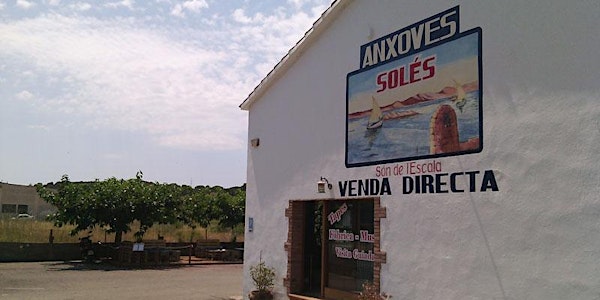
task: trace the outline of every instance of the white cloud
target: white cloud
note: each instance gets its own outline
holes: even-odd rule
[[[48,0],[47,3],[52,6],[58,6],[60,4],[60,0]]]
[[[191,11],[198,12],[200,9],[209,7],[208,6],[208,2],[207,4],[206,0],[189,0],[191,1],[186,1],[181,5],[185,8]]]
[[[244,9],[240,8],[237,9],[236,8],[232,14],[234,21],[245,24],[248,24],[252,22],[252,19],[249,17],[245,15]]]
[[[34,95],[30,92],[26,90],[23,90],[15,95],[15,96],[17,99],[27,101],[25,100],[30,100],[34,98]]]
[[[181,4],[178,4],[171,10],[171,14],[178,17],[184,17],[185,15],[183,11],[183,8]]]
[[[287,0],[287,2],[293,4],[296,8],[297,9],[301,8],[305,3],[310,2],[310,0]]]
[[[28,9],[36,5],[33,2],[25,0],[17,0],[16,3],[17,6],[24,9]]]
[[[1,2],[0,3],[0,10],[3,10],[5,6],[5,3]]]
[[[91,9],[91,4],[84,2],[77,2],[79,3],[74,3],[69,5],[70,8],[75,10],[82,11],[86,11]]]
[[[260,14],[247,15],[242,9],[216,20],[221,26],[210,30],[187,28],[180,30],[140,26],[133,18],[101,20],[87,17],[47,14],[34,18],[0,24],[0,34],[3,44],[0,48],[0,60],[6,57],[17,57],[38,75],[52,79],[52,86],[62,87],[51,96],[38,91],[30,99],[32,106],[55,113],[74,114],[87,119],[87,126],[125,130],[148,134],[161,145],[178,148],[207,150],[242,149],[246,144],[247,114],[237,107],[256,85],[303,35],[318,16],[300,11],[289,13],[281,9],[270,15]],[[186,1],[181,4],[181,13],[206,8],[206,1]]]
[[[319,14],[324,12],[325,9],[330,6],[333,1],[333,0],[324,1],[320,0],[287,0],[287,3],[289,3],[293,5],[295,9],[299,10],[303,7],[308,6],[312,7],[313,12],[315,12]]]
[[[9,25],[0,25],[0,34],[3,38],[3,46],[0,50],[0,57],[7,55],[16,55],[34,63],[38,73],[67,74],[62,83],[72,87],[58,97],[44,101],[40,100],[39,105],[51,110],[87,116],[90,126],[114,128],[148,133],[162,144],[175,147],[202,149],[230,149],[243,147],[246,118],[237,106],[252,87],[245,71],[226,70],[231,67],[224,54],[219,51],[194,47],[170,38],[169,32],[154,32],[136,28],[125,21],[104,22],[94,19],[78,19],[55,15],[50,15],[39,18],[25,20]],[[30,93],[24,91],[18,95],[18,99],[28,99]]]
[[[111,2],[104,5],[107,7],[115,8],[122,7],[126,7],[130,9],[133,9],[133,5],[135,4],[135,0],[123,0],[121,1],[115,2]]]
[[[278,10],[272,15],[265,15],[258,13],[252,16],[247,16],[243,10],[239,9],[233,12],[232,19],[239,23],[238,33],[236,38],[245,39],[245,43],[250,46],[247,50],[257,53],[263,52],[267,54],[268,58],[268,64],[274,66],[277,62],[296,42],[300,40],[305,33],[312,25],[318,16],[316,15],[309,15],[300,10],[288,16],[283,10]]]
[[[202,9],[204,8],[208,8],[208,4],[206,0],[190,0],[188,1],[184,1],[183,3],[179,3],[175,5],[171,11],[171,14],[180,17],[184,17],[185,15],[185,10],[186,10],[197,13],[198,12]]]

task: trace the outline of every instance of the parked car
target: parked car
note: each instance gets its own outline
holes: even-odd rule
[[[17,217],[13,217],[12,219],[33,219],[34,217],[34,216],[24,213],[20,214],[18,214]]]

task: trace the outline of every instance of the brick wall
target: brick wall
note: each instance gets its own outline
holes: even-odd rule
[[[288,236],[285,245],[285,249],[287,253],[288,266],[287,271],[287,275],[284,279],[284,285],[289,293],[299,292],[303,289],[304,267],[303,256],[304,258],[304,232],[306,212],[305,202],[299,201],[290,201],[289,207],[287,208],[285,213],[288,220]]]

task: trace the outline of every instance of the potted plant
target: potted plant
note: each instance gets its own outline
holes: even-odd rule
[[[373,283],[369,282],[365,282],[362,286],[362,291],[359,296],[357,300],[388,300],[392,297],[391,296],[384,293],[380,294],[378,292],[375,285]]]
[[[252,291],[249,295],[250,300],[272,300],[273,296],[272,289],[274,285],[275,275],[274,269],[266,266],[262,261],[258,264],[250,267],[250,275],[252,279],[255,286],[256,290]]]

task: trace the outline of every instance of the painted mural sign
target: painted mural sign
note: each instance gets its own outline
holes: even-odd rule
[[[346,97],[346,167],[354,167],[480,152],[483,144],[482,129],[482,98],[481,29],[477,28],[461,33],[459,23],[459,6],[455,7],[361,46],[360,69],[348,74]]]

